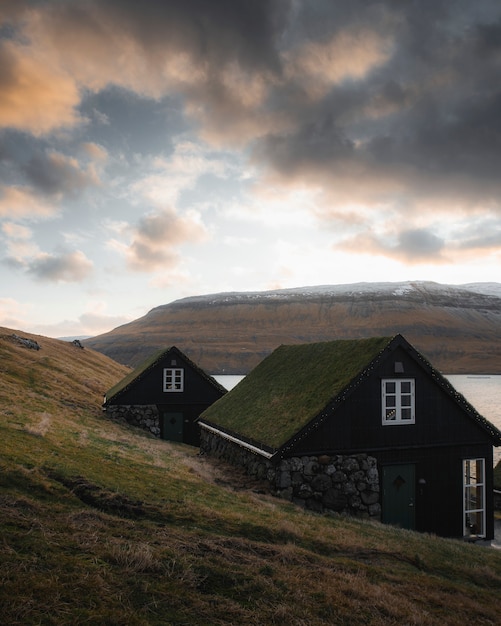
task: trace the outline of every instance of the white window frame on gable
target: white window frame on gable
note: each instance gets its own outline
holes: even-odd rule
[[[164,368],[163,373],[163,392],[184,392],[184,368],[178,368],[172,367],[170,368]]]
[[[391,379],[382,379],[382,425],[394,425],[415,424],[415,380],[408,378],[393,378]]]

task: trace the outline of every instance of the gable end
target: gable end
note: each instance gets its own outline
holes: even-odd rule
[[[106,392],[104,403],[105,405],[118,400],[122,395],[126,393],[160,364],[169,357],[174,357],[180,359],[189,367],[216,389],[223,395],[227,393],[227,390],[211,376],[192,361],[176,347],[172,347],[155,352],[147,359],[109,390]]]

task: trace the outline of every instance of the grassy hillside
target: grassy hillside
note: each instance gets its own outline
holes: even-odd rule
[[[7,329],[0,329],[0,612],[2,623],[13,625],[58,624],[155,625],[282,624],[287,626],[337,624],[501,624],[501,551],[445,540],[337,516],[315,516],[252,489],[239,489],[235,476],[197,454],[193,448],[157,440],[142,432],[107,420],[100,411],[102,393],[127,371],[100,354],[53,340],[36,337],[42,349],[36,352],[14,342]]]

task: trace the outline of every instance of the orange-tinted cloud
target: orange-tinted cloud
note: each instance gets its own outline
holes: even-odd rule
[[[355,29],[343,31],[333,34],[327,41],[310,41],[302,45],[293,51],[286,63],[286,71],[294,81],[298,81],[311,97],[318,98],[325,96],[332,86],[347,80],[362,80],[372,71],[387,62],[390,57],[392,50],[391,39],[382,36],[372,31],[369,27],[362,29]]]
[[[167,209],[161,212],[151,214],[141,219],[133,235],[132,241],[126,252],[127,259],[129,267],[136,271],[156,271],[161,269],[170,270],[176,267],[180,260],[178,249],[182,244],[202,241],[207,236],[207,232],[195,215],[180,216],[172,209]]]
[[[32,189],[24,187],[4,186],[0,186],[0,216],[6,216],[10,218],[34,217],[39,216],[44,217],[51,216],[57,213],[58,207],[38,195],[36,195]]]
[[[47,64],[44,56],[38,57],[35,50],[29,47],[16,45],[9,41],[4,41],[0,46],[0,127],[11,128],[28,132],[34,135],[41,135],[61,128],[74,126],[80,121],[76,108],[81,100],[74,80],[58,68]]]
[[[102,146],[94,142],[87,142],[82,145],[83,152],[91,159],[98,162],[103,162],[107,160],[108,156],[108,151]]]

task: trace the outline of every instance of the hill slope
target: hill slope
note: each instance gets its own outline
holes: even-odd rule
[[[104,356],[52,339],[29,336],[42,347],[37,352],[16,341],[9,329],[0,329],[1,384],[0,421],[0,558],[1,566],[0,615],[8,626],[87,624],[167,625],[275,624],[279,625],[372,624],[500,624],[501,552],[342,517],[320,517],[255,491],[236,489],[234,468],[229,475],[189,447],[154,439],[142,432],[107,420],[100,411],[102,388],[110,386],[125,370]]]
[[[501,373],[501,285],[492,284],[458,287],[419,282],[327,286],[251,293],[229,293],[187,298],[157,307],[141,318],[102,335],[86,340],[85,344],[108,355],[119,362],[135,366],[157,349],[175,345],[209,373],[245,374],[276,347],[283,344],[402,334],[443,373]]]

